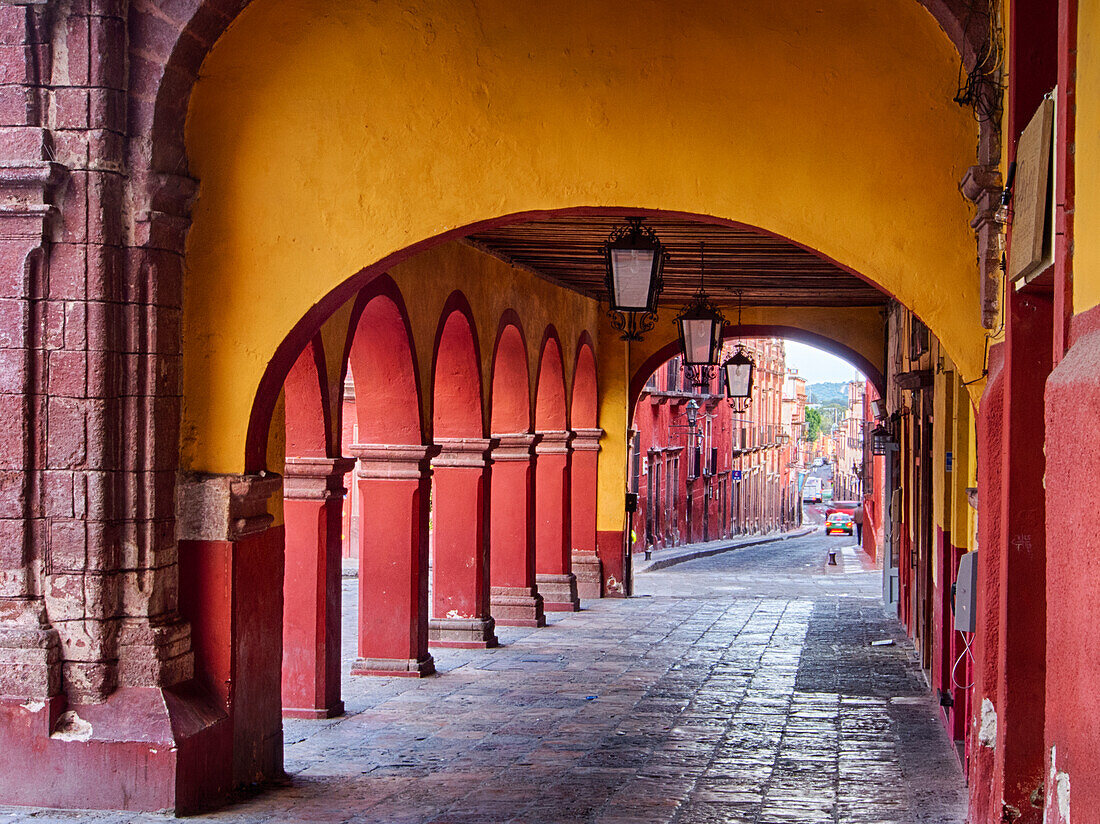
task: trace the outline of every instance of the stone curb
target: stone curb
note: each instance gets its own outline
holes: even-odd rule
[[[719,546],[687,551],[680,555],[642,562],[643,565],[635,566],[634,574],[656,571],[681,563],[711,556],[738,549],[751,547],[803,537],[815,531],[817,527],[804,527],[792,532],[740,542],[726,543]]]

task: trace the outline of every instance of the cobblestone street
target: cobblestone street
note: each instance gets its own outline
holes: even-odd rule
[[[825,567],[826,551],[852,541],[815,535],[739,550],[638,576],[636,599],[588,602],[580,614],[551,614],[551,626],[537,631],[502,628],[500,650],[434,650],[440,675],[425,680],[345,677],[346,716],[329,721],[286,721],[285,728],[287,782],[199,820],[234,822],[530,822],[677,822],[754,822],[758,824],[789,822],[962,822],[965,816],[964,782],[908,642],[878,601],[880,572],[863,570],[853,549],[842,551],[840,567]],[[0,822],[65,820],[158,821],[157,816],[126,814],[66,814],[7,810]],[[354,580],[345,580],[345,656],[353,655]],[[895,639],[894,646],[869,646],[872,639]]]

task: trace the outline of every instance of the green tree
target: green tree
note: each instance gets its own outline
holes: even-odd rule
[[[822,417],[820,411],[815,408],[805,408],[806,429],[805,440],[811,443],[815,442],[818,438],[821,432],[822,426]]]

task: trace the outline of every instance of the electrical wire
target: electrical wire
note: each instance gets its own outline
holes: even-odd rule
[[[966,685],[959,684],[955,676],[959,663],[963,660],[964,656],[969,656],[972,663],[973,657],[970,645],[969,637],[970,633],[962,633],[964,648],[955,661],[951,671],[951,681],[954,687],[961,690],[968,690],[974,686],[974,681]]]
[[[985,42],[976,50],[973,67],[967,72],[964,61],[960,60],[957,89],[954,99],[959,105],[971,107],[980,122],[998,122],[1002,113],[1003,87],[1001,77],[1004,64],[1004,51],[999,22],[995,8],[989,8],[984,14],[977,10],[980,1],[985,7],[989,0],[972,0],[968,6],[962,29],[962,35],[965,40],[977,14],[983,14],[986,24]]]

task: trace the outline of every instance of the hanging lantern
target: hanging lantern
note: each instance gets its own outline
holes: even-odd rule
[[[662,272],[668,256],[653,230],[642,224],[642,218],[628,218],[628,224],[614,230],[604,245],[606,280],[610,306],[609,314],[613,328],[622,333],[621,340],[642,341],[641,333],[652,329],[657,320],[657,301],[663,285]]]
[[[739,345],[735,353],[722,364],[726,379],[725,379],[727,399],[734,402],[743,401],[747,404],[751,398],[755,363],[747,353],[743,346]]]
[[[684,368],[718,366],[721,351],[723,327],[726,319],[709,298],[704,290],[705,270],[704,244],[700,242],[701,270],[700,287],[692,300],[676,318],[679,334]],[[710,370],[706,369],[707,382],[710,377]]]

